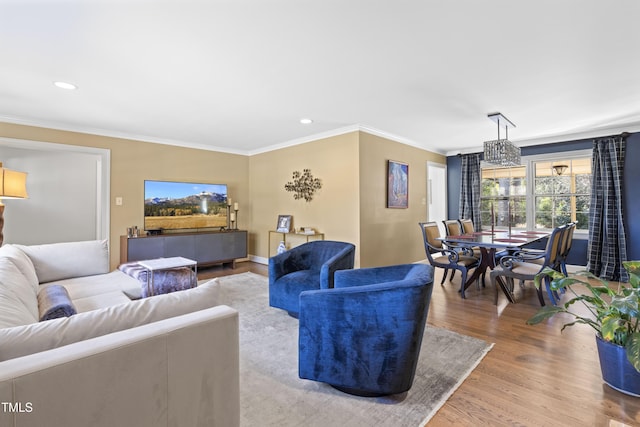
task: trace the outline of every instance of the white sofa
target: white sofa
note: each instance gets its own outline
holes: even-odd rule
[[[131,301],[130,296],[139,294],[140,283],[118,270],[110,272],[107,241],[90,241],[31,246],[5,245],[0,248],[0,426],[34,426],[51,425],[82,426],[239,426],[239,363],[238,312],[217,302],[217,281],[213,280],[193,289]],[[58,283],[66,288],[78,315],[39,322],[37,295],[44,288]]]

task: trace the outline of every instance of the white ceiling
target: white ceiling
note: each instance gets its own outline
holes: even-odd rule
[[[613,134],[640,131],[640,0],[542,0],[525,2],[509,0],[199,0],[0,0],[0,121],[34,125],[248,154],[252,154],[351,129],[364,129],[439,153],[479,150],[483,141],[497,138],[497,126],[486,115],[498,110],[516,124],[508,137],[520,146]],[[77,91],[65,91],[51,85],[55,79],[78,84]],[[303,126],[298,119],[310,117],[315,123]]]

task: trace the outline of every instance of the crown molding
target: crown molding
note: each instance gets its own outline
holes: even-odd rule
[[[234,154],[247,155],[247,151],[231,149],[227,147],[223,147],[179,141],[171,139],[159,138],[146,135],[138,135],[90,127],[65,125],[55,122],[31,120],[6,116],[0,116],[0,122],[28,126],[37,127],[61,131],[80,133],[113,138],[131,140],[140,142],[151,143],[197,149],[208,151],[213,151]]]
[[[410,146],[438,154],[445,155],[446,151],[445,150],[427,149],[421,144],[413,140],[406,138],[384,131],[363,125],[359,125],[359,130],[367,133],[387,139]]]
[[[255,150],[241,150],[204,144],[192,143],[170,139],[153,137],[154,136],[132,134],[91,127],[73,126],[42,120],[31,120],[6,116],[0,116],[0,122],[28,126],[44,128],[61,131],[79,133],[158,144],[174,146],[233,154],[251,156],[319,140],[360,131],[424,150],[443,155],[448,155],[445,150],[426,149],[424,146],[413,140],[365,125],[357,124],[349,125],[323,132],[317,133],[272,145]]]
[[[354,132],[360,130],[358,125],[350,125],[335,129],[302,137],[265,147],[256,150],[252,150],[247,153],[250,156],[269,152],[310,142]]]
[[[372,135],[377,136],[403,144],[415,147],[426,151],[433,152],[438,154],[445,155],[445,150],[434,150],[428,149],[414,141],[391,133],[360,124],[355,124],[323,132],[314,134],[273,145],[257,150],[251,151],[248,155],[255,155],[277,150],[306,143],[354,132],[364,132]]]

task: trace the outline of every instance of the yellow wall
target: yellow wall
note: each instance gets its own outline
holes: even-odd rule
[[[269,249],[268,230],[275,230],[278,215],[292,215],[294,228],[309,226],[325,234],[325,239],[352,242],[359,248],[359,232],[358,221],[359,217],[358,166],[358,132],[345,134],[251,156],[249,162],[252,234],[253,240],[250,245],[255,256],[267,258]],[[287,182],[292,181],[292,172],[310,169],[313,176],[321,179],[322,187],[316,194],[311,202],[293,199],[293,193],[285,191],[284,186]]]
[[[231,197],[240,203],[239,228],[250,228],[249,217],[242,209],[248,209],[249,193],[248,178],[249,174],[248,167],[249,160],[247,156],[208,151],[72,132],[3,123],[0,123],[0,137],[110,149],[111,153],[111,171],[110,192],[111,196],[110,223],[111,266],[115,267],[119,261],[119,236],[126,233],[126,228],[133,225],[143,226],[143,183],[145,179],[192,181],[199,182],[226,183]],[[123,197],[123,206],[115,206],[114,197]]]
[[[446,157],[380,137],[357,131],[251,156],[237,155],[101,136],[5,123],[0,123],[0,137],[110,149],[111,155],[111,176],[110,239],[112,268],[119,262],[119,238],[130,225],[143,225],[143,180],[148,179],[227,183],[230,196],[240,204],[238,228],[249,230],[249,254],[266,259],[269,253],[268,230],[275,230],[278,214],[292,215],[294,228],[308,226],[324,233],[326,239],[352,242],[357,246],[356,265],[363,267],[413,262],[425,258],[417,223],[426,218],[426,161],[444,163]],[[386,172],[388,159],[409,163],[409,209],[386,209]],[[310,202],[294,200],[293,194],[284,190],[285,183],[292,180],[292,172],[310,168],[313,175],[321,179],[322,187]],[[123,197],[123,206],[115,206],[114,197]]]
[[[444,156],[367,133],[361,132],[359,145],[360,181],[360,267],[367,267],[415,262],[425,258],[425,254],[418,222],[426,220],[427,161],[445,164],[447,160]],[[408,164],[409,178],[408,188],[409,192],[408,209],[386,208],[387,164],[388,159]]]
[[[357,246],[356,265],[362,267],[378,266],[419,261],[425,258],[424,247],[417,222],[426,220],[426,198],[427,162],[447,163],[444,156],[364,132],[354,132],[333,137],[253,156],[250,160],[250,183],[251,187],[253,243],[254,254],[266,258],[269,249],[268,230],[275,229],[278,214],[293,214],[295,227],[311,226],[324,233],[326,239],[350,241]],[[387,160],[394,160],[409,163],[409,209],[390,209],[386,207]],[[291,193],[284,191],[284,184],[290,181],[294,170],[301,171],[306,168],[310,169],[313,175],[322,179],[323,187],[310,203],[300,200],[294,200]]]

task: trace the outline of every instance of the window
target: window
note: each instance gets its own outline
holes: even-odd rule
[[[482,224],[485,229],[491,226],[492,211],[495,219],[495,227],[505,229],[509,226],[524,229],[551,229],[569,222],[577,221],[577,230],[587,230],[591,187],[591,149],[576,152],[558,153],[551,155],[523,157],[524,166],[510,167],[500,167],[488,166],[482,167],[481,178],[481,212]]]
[[[526,217],[526,166],[507,168],[503,167],[497,168],[483,168],[481,175],[481,220],[484,225],[491,225],[492,211],[495,219],[494,223],[496,227],[509,227],[509,218],[511,218],[511,226],[525,228],[527,224]]]
[[[591,158],[586,158],[551,161],[544,161],[532,162],[535,171],[534,200],[534,227],[545,229],[553,228],[571,222],[577,221],[577,229],[587,229],[591,186]]]

